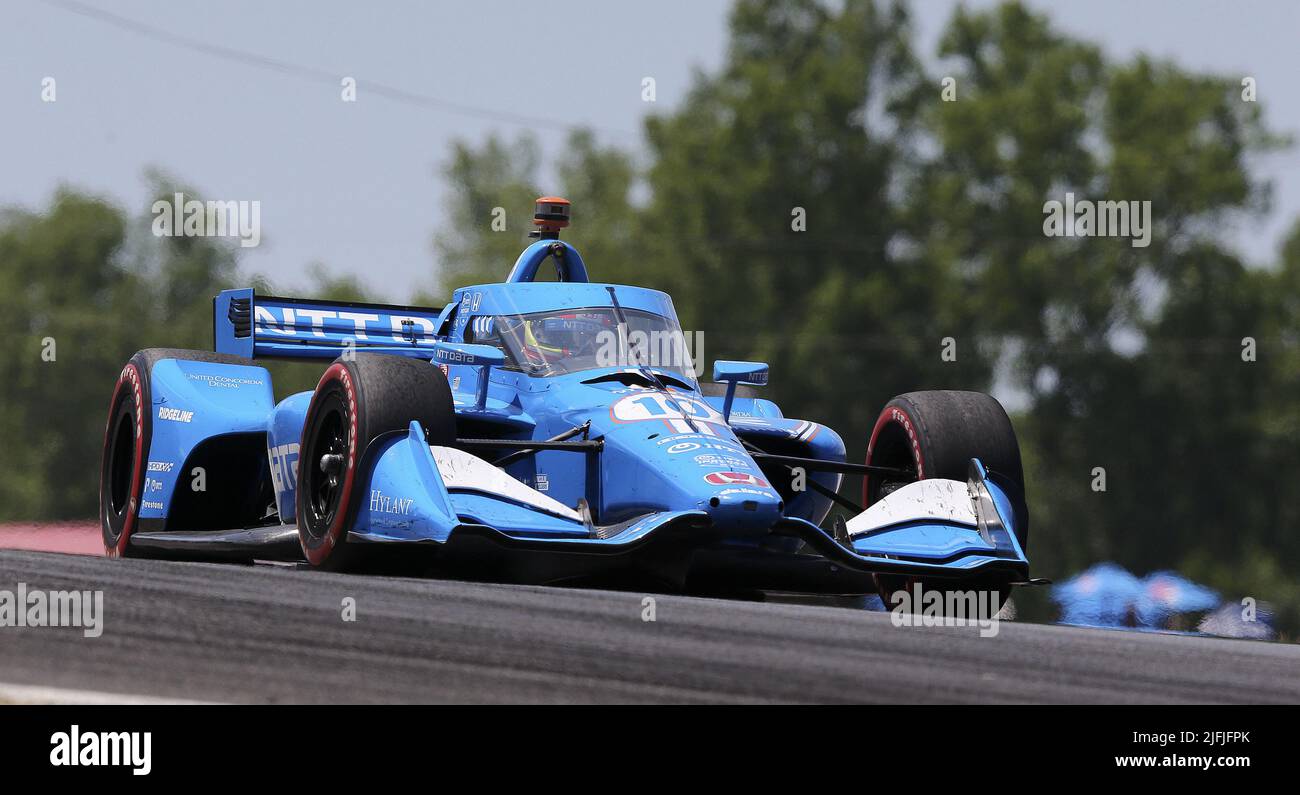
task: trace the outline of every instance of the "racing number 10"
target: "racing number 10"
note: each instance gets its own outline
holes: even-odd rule
[[[694,401],[686,400],[682,401],[662,395],[654,394],[636,398],[633,402],[646,410],[651,417],[680,416],[688,415],[693,418],[706,421],[712,418],[706,408],[698,405]]]

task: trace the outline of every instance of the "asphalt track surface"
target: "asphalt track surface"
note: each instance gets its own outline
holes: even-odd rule
[[[975,627],[898,628],[887,615],[839,607],[655,595],[655,621],[643,621],[645,594],[324,573],[289,567],[123,560],[3,549],[0,553],[0,589],[14,591],[21,582],[30,590],[92,589],[104,591],[103,634],[91,639],[75,628],[0,627],[0,683],[19,693],[64,692],[130,700],[171,699],[226,702],[821,702],[1300,702],[1300,646],[1001,622],[997,637],[982,638]],[[356,599],[356,621],[343,621],[343,599]]]

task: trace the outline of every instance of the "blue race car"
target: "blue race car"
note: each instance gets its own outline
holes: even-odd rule
[[[579,251],[558,237],[570,218],[568,201],[539,198],[533,238],[504,282],[461,288],[439,309],[267,297],[248,289],[226,290],[214,299],[215,352],[148,348],[131,357],[116,383],[106,429],[101,472],[101,521],[108,555],[238,559],[303,558],[312,566],[341,571],[393,556],[469,576],[536,582],[643,580],[687,590],[772,590],[843,594],[888,593],[916,582],[940,588],[997,588],[1028,582],[1027,521],[1019,447],[1007,414],[992,397],[975,392],[913,392],[889,401],[872,430],[864,463],[848,462],[842,437],[818,422],[786,418],[775,404],[753,393],[769,376],[762,362],[717,361],[712,384],[699,384],[671,300],[659,290],[591,282]],[[316,389],[274,401],[270,373],[256,362],[269,357],[327,362]],[[839,493],[845,474],[863,476],[861,505]],[[547,262],[553,263],[558,281],[535,280]]]

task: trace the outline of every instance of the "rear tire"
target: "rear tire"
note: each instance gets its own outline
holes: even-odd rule
[[[365,452],[374,439],[392,432],[405,432],[412,420],[420,421],[430,445],[450,445],[456,438],[455,413],[450,389],[442,370],[427,361],[394,355],[359,353],[350,360],[336,359],[325,372],[316,388],[305,418],[298,465],[297,510],[299,538],[304,554],[311,565],[330,570],[346,570],[357,562],[357,550],[347,543],[367,482]],[[322,468],[322,458],[328,454],[342,457],[338,470],[329,473]]]
[[[132,356],[121,372],[113,392],[102,452],[100,484],[100,518],[106,557],[145,557],[144,553],[129,546],[130,536],[139,528],[146,462],[150,449],[153,426],[151,378],[153,367],[159,361],[170,359],[253,366],[253,362],[246,358],[206,351],[159,348],[141,350]]]
[[[1029,525],[1024,500],[1024,480],[1020,452],[1013,426],[1001,404],[987,394],[968,391],[940,390],[905,393],[887,403],[875,424],[867,449],[866,464],[903,469],[915,474],[915,479],[940,478],[966,482],[970,458],[979,458],[986,467],[1020,492],[1012,497],[1017,501],[1016,536],[1022,550],[1027,551]],[[863,503],[865,508],[910,481],[870,475],[864,478]],[[997,587],[1003,604],[1009,591],[1005,584],[958,581],[922,580],[923,589],[962,590]],[[887,608],[891,607],[890,596],[898,590],[910,590],[916,579],[893,575],[876,575],[877,589]]]

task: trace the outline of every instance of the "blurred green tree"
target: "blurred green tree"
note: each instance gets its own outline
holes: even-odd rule
[[[106,389],[135,350],[151,346],[201,348],[211,346],[210,297],[230,283],[235,271],[235,253],[228,247],[209,238],[154,238],[146,215],[134,220],[109,201],[60,188],[45,213],[9,212],[0,224],[0,308],[7,338],[15,341],[8,377],[0,380],[0,432],[10,441],[11,452],[0,467],[0,515],[7,519],[63,519],[95,515],[98,495],[88,474],[98,470],[106,411]],[[173,190],[154,177],[154,195],[169,197]]]

